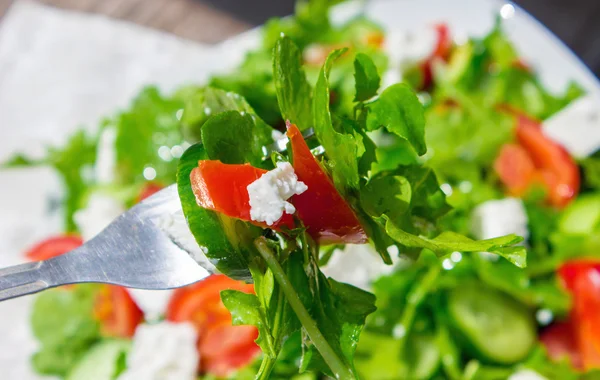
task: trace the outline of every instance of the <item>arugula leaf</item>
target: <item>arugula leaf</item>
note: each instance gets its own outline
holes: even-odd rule
[[[284,120],[288,120],[292,123],[296,125],[302,130],[309,128],[313,124],[312,111],[312,89],[306,78],[302,65],[302,56],[301,52],[291,39],[287,37],[281,37],[277,42],[274,49],[273,62],[273,74],[275,87],[280,110]]]
[[[277,354],[274,348],[267,318],[257,296],[253,294],[249,294],[234,290],[225,290],[221,292],[221,298],[224,305],[230,312],[232,316],[232,321],[233,325],[252,325],[258,327],[259,335],[256,342],[260,347],[263,353],[276,358]]]
[[[211,87],[204,87],[198,88],[194,87],[180,91],[180,95],[184,100],[183,111],[181,117],[182,131],[186,141],[193,143],[200,142],[202,137],[201,132],[204,124],[210,117],[226,111],[234,111],[255,114],[255,112],[245,99],[238,94]]]
[[[156,172],[156,181],[167,183],[174,183],[177,164],[177,159],[163,159],[158,152],[163,145],[169,148],[183,143],[183,139],[179,130],[180,124],[176,113],[181,110],[183,103],[180,99],[163,97],[155,87],[147,87],[135,98],[130,108],[109,121],[105,127],[115,127],[117,132],[115,144],[117,167],[117,183],[121,185],[131,184],[145,181],[143,174],[145,167],[152,167]]]
[[[354,64],[355,74],[354,72],[355,80],[355,85],[356,93],[354,101],[365,101],[375,96],[376,95],[380,85],[380,77],[377,71],[377,68],[371,58],[367,55],[363,53],[358,53],[355,58]]]
[[[198,161],[209,159],[205,149],[201,144],[196,144],[187,149],[180,160],[177,175],[177,185],[183,211],[191,231],[199,245],[204,248],[207,257],[212,260],[219,271],[234,279],[250,281],[251,277],[248,266],[254,251],[252,243],[255,238],[261,235],[262,229],[249,223],[207,210],[198,206],[191,187],[190,176],[191,171],[198,165]]]
[[[201,134],[204,147],[210,159],[216,159],[229,164],[250,163],[255,166],[262,166],[263,147],[273,142],[271,135],[271,128],[265,124],[257,121],[256,116],[236,111],[227,111],[215,115],[207,120],[203,126]]]
[[[386,88],[375,101],[367,105],[368,110],[367,121],[367,130],[373,131],[383,127],[388,131],[408,141],[419,155],[423,155],[427,151],[424,132],[425,120],[422,106],[415,94],[406,84],[399,83]]]
[[[521,237],[514,235],[509,235],[496,238],[477,241],[456,233],[447,231],[432,239],[418,236],[405,232],[388,219],[384,217],[387,221],[385,224],[385,230],[395,241],[407,247],[420,248],[425,248],[433,251],[440,255],[446,254],[454,251],[471,252],[488,252],[498,254],[520,268],[526,267],[526,249],[523,247],[513,247],[513,245],[523,241]]]
[[[40,349],[32,356],[32,363],[36,371],[46,375],[65,376],[69,371],[85,353],[89,349],[100,339],[100,325],[93,317],[93,308],[97,289],[97,285],[86,285],[77,285],[68,290],[58,288],[46,291],[37,296],[33,306],[31,318],[31,325],[33,333],[40,343]]]
[[[340,283],[331,278],[327,278],[319,271],[315,280],[314,291],[316,291],[312,312],[319,328],[333,349],[338,355],[344,359],[350,368],[354,368],[354,354],[358,343],[358,339],[365,323],[365,318],[375,310],[375,297],[371,294],[348,284]],[[304,351],[301,366],[301,371],[310,368],[317,369],[333,375],[331,371],[325,364],[320,354],[309,341],[305,341]]]
[[[333,179],[338,189],[343,189],[347,187],[353,188],[357,188],[359,184],[358,155],[358,144],[356,139],[353,135],[340,133],[336,131],[333,127],[331,115],[329,107],[330,102],[329,85],[329,74],[334,61],[347,51],[345,49],[337,49],[330,53],[320,72],[314,92],[313,103],[313,112],[315,133],[320,143],[325,149],[326,154],[329,159],[329,164],[332,170]]]

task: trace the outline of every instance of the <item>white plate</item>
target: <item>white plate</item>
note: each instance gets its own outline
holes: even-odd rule
[[[39,21],[34,34],[27,30],[9,30],[9,25],[0,25],[0,54],[0,159],[17,150],[38,145],[44,141],[61,142],[69,132],[82,123],[94,128],[99,117],[111,113],[115,107],[126,107],[131,95],[145,82],[155,82],[168,91],[177,83],[202,81],[211,73],[229,71],[243,59],[244,52],[257,45],[260,38],[258,30],[250,31],[211,49],[170,37],[165,37],[156,32],[119,23],[110,41],[90,34],[83,26],[101,28],[100,24],[110,23],[100,17],[76,15],[27,3],[23,9]],[[576,80],[590,92],[600,94],[600,83],[572,52],[536,20],[515,5],[495,0],[386,0],[367,3],[366,14],[389,30],[416,30],[440,22],[447,22],[455,36],[482,35],[489,31],[497,14],[503,9],[506,30],[527,62],[535,67],[546,84],[556,91],[561,91],[569,80]],[[0,172],[0,185],[3,189],[0,205],[0,266],[20,262],[22,250],[37,239],[60,229],[60,218],[47,210],[47,198],[60,196],[60,186],[56,176],[46,170]],[[25,297],[0,304],[0,378],[10,380],[37,379],[28,366],[29,357],[36,347],[28,328],[28,315],[32,297]],[[22,42],[14,59],[43,54],[48,62],[56,64],[49,70],[37,70],[35,80],[29,79],[29,93],[20,92],[9,97],[2,89],[11,84],[19,91],[19,83],[3,75],[13,57],[2,57],[6,50],[6,35],[14,36],[19,33],[27,34],[32,38]],[[155,49],[145,49],[147,56],[142,60],[135,56],[125,56],[128,44],[154,45]],[[122,66],[130,68],[123,80],[103,77],[107,65]],[[82,60],[65,68],[57,64],[66,52]],[[336,20],[354,12],[360,7],[353,4],[343,6],[335,15]],[[66,22],[71,31],[60,36],[50,31]],[[59,109],[48,112],[53,99]],[[112,59],[105,59],[107,50],[116,55]],[[86,34],[87,39],[72,37],[79,33]],[[78,55],[79,49],[84,49],[87,53]],[[89,53],[98,51],[96,59]],[[77,81],[68,80],[77,74]],[[112,90],[119,93],[111,97]],[[55,90],[55,97],[48,94]]]

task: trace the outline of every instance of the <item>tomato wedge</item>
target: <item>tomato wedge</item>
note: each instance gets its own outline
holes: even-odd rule
[[[420,67],[422,79],[420,91],[429,88],[433,82],[433,67],[434,61],[440,59],[444,61],[447,61],[452,50],[452,42],[448,26],[445,24],[437,24],[435,28],[437,35],[437,40],[435,48],[429,57],[421,63]]]
[[[102,285],[97,297],[94,307],[94,316],[101,324],[101,331],[103,335],[109,337],[128,338],[133,336],[136,328],[143,320],[144,316],[142,311],[135,302],[125,288],[113,285]]]
[[[573,367],[579,369],[583,368],[582,360],[578,345],[578,341],[574,324],[570,321],[564,322],[556,322],[549,326],[540,333],[540,341],[544,346],[549,357],[555,361],[560,361],[567,357]]]
[[[249,164],[225,164],[219,161],[211,160],[200,160],[197,168],[193,169],[190,176],[193,191],[197,202],[201,207],[221,213],[228,216],[244,220],[265,227],[267,224],[257,223],[251,219],[249,197],[247,187],[268,171],[254,167]],[[290,228],[294,227],[293,217],[287,213],[270,228],[276,228],[284,225]]]
[[[558,269],[558,274],[565,288],[572,294],[573,306],[569,320],[564,327],[560,325],[549,331],[550,337],[548,346],[548,351],[552,358],[557,358],[553,354],[561,351],[556,347],[563,347],[562,354],[568,354],[575,366],[587,370],[594,368],[600,368],[600,261],[588,259],[580,259],[565,263]],[[573,352],[572,345],[564,335],[569,335],[576,344],[576,353]],[[562,346],[558,345],[554,340],[562,341]],[[555,330],[563,331],[562,336]],[[568,351],[566,348],[568,342]]]
[[[366,243],[368,238],[355,213],[335,188],[333,183],[311,152],[298,128],[287,122],[287,134],[291,144],[292,152],[292,163],[298,179],[308,185],[308,190],[301,194],[293,196],[293,203],[300,218],[308,229],[310,235],[322,244],[335,244],[340,243],[361,244]]]
[[[535,166],[528,152],[522,147],[516,144],[507,144],[502,147],[499,155],[494,164],[494,168],[500,177],[501,181],[505,184],[510,194],[514,196],[521,196],[525,194],[529,188],[536,172]]]
[[[136,199],[136,203],[138,203],[151,196],[164,188],[164,186],[160,184],[153,182],[149,182],[145,183]]]
[[[26,258],[33,261],[40,261],[49,259],[61,255],[79,247],[84,243],[81,237],[77,235],[59,235],[44,240],[34,246],[25,253]]]
[[[580,186],[580,175],[577,165],[564,148],[554,141],[544,135],[540,123],[516,111],[508,109],[507,111],[516,115],[517,121],[515,132],[518,144],[508,144],[504,146],[495,162],[494,167],[500,178],[512,195],[521,196],[534,184],[542,184],[548,191],[548,202],[552,205],[558,207],[564,207],[576,197]]]
[[[254,342],[258,336],[258,330],[253,326],[232,326],[231,315],[222,302],[220,296],[222,290],[231,289],[253,294],[253,286],[239,281],[233,280],[223,275],[212,275],[204,280],[192,285],[176,290],[171,298],[166,315],[167,320],[175,322],[181,322],[185,321],[193,323],[198,331],[198,348],[200,355],[200,368],[203,373],[209,373],[221,377],[226,377],[237,369],[249,364],[259,355],[260,349]]]

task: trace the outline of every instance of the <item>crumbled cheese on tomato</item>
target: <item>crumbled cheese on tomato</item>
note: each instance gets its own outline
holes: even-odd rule
[[[132,348],[127,357],[127,369],[117,380],[137,380],[141,379],[162,380],[193,380],[197,378],[199,355],[197,349],[197,335],[196,330],[191,323],[174,323],[165,321],[155,324],[145,324],[138,326],[134,334]]]
[[[108,195],[100,193],[93,193],[89,198],[87,204],[84,208],[77,211],[74,215],[74,219],[80,231],[82,236],[85,241],[90,240],[105,228],[117,217],[125,211],[124,205],[117,199]]]
[[[247,187],[251,209],[250,214],[252,220],[260,222],[264,222],[268,225],[272,225],[282,217],[284,213],[291,214],[295,213],[295,207],[287,200],[293,196],[300,194],[307,190],[307,186],[303,182],[299,181],[290,163],[286,162],[278,162],[276,168],[266,173]]]
[[[511,375],[508,379],[509,380],[547,380],[547,378],[532,370],[527,369],[523,369]]]

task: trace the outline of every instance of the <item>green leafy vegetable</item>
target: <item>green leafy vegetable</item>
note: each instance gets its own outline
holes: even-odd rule
[[[359,183],[358,168],[358,144],[356,139],[353,135],[340,133],[333,128],[332,120],[329,106],[330,102],[329,83],[329,74],[334,61],[345,53],[346,49],[339,49],[330,53],[321,71],[315,88],[313,100],[313,106],[314,126],[317,137],[324,148],[329,159],[329,164],[332,169],[333,180],[339,190],[346,187],[357,188]]]
[[[93,285],[77,285],[71,290],[57,289],[46,291],[38,296],[35,301],[31,318],[31,324],[34,336],[40,341],[40,348],[32,358],[32,363],[35,369],[40,373],[48,375],[65,376],[86,351],[100,339],[99,323],[93,317],[93,309],[97,287]]]
[[[273,56],[273,70],[274,82],[277,94],[277,98],[283,119],[297,125],[301,130],[309,128],[313,124],[312,113],[312,89],[306,78],[302,65],[302,54],[298,47],[294,44],[290,38],[284,37],[278,40],[275,46]]]
[[[355,86],[356,90],[355,101],[365,101],[375,96],[376,95],[380,85],[380,77],[376,67],[372,59],[367,55],[363,53],[357,53],[354,63],[355,74],[354,72],[355,80]]]
[[[370,132],[383,127],[388,131],[408,141],[419,155],[424,154],[427,149],[425,143],[424,130],[425,122],[422,105],[412,90],[406,84],[395,84],[385,89],[377,99],[368,105],[367,128]]]
[[[513,247],[513,245],[523,241],[521,237],[514,235],[509,235],[497,238],[476,241],[462,235],[447,231],[432,239],[413,235],[402,230],[388,220],[385,225],[386,231],[392,238],[404,246],[418,248],[424,248],[429,249],[439,254],[446,254],[454,251],[471,252],[488,252],[497,254],[505,258],[518,267],[523,268],[526,266],[526,249],[523,247]]]
[[[211,116],[227,111],[235,111],[254,114],[255,112],[245,99],[235,93],[227,92],[220,89],[209,87],[190,87],[179,91],[180,97],[184,99],[183,111],[181,117],[182,131],[184,136],[188,142],[193,143],[201,141],[201,131],[204,124]]]

